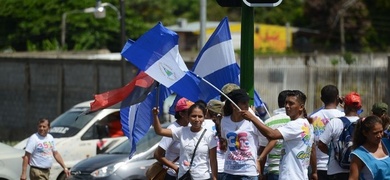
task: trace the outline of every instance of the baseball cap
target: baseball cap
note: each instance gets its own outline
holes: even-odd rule
[[[179,99],[177,103],[176,102],[175,111],[177,112],[186,110],[190,108],[194,103],[191,101],[183,97],[184,98]]]
[[[228,94],[232,91],[237,89],[241,89],[240,88],[237,84],[232,83],[228,83],[224,85],[221,89],[222,92],[227,95]]]
[[[239,102],[245,102],[250,100],[251,99],[248,94],[244,89],[238,89],[231,91],[228,95],[228,96],[232,101],[236,103]]]
[[[372,110],[373,114],[379,115],[383,115],[382,114],[387,112],[388,110],[388,106],[387,104],[382,102],[377,102],[379,103],[375,103],[372,107],[372,108],[371,112]]]
[[[224,104],[223,102],[218,100],[213,99],[211,100],[207,103],[207,107],[206,108],[211,111],[215,113],[222,114],[222,108]]]
[[[355,92],[351,92],[344,97],[344,102],[345,106],[349,106],[354,107],[357,109],[360,109],[362,106],[361,98],[359,94]]]

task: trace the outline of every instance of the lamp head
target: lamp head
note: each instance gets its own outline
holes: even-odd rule
[[[103,7],[100,0],[98,0],[96,3],[96,5],[94,13],[95,18],[99,19],[104,18],[105,18],[106,14],[106,12],[104,6]]]

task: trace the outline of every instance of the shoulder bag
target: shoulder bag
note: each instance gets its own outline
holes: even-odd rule
[[[164,180],[167,173],[168,168],[164,168],[162,163],[158,161],[157,161],[151,165],[147,170],[145,174],[147,179],[150,180]],[[176,162],[179,158],[178,156],[173,162]]]

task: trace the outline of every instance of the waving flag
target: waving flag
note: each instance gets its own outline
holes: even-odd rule
[[[235,57],[228,20],[226,16],[220,23],[207,42],[200,52],[196,60],[192,70],[198,76],[202,77],[215,86],[220,90],[225,84],[230,83],[239,84],[240,72],[240,68],[237,63]],[[207,102],[212,99],[219,95],[219,92],[205,82],[202,81],[198,84],[201,91],[199,98]],[[256,91],[254,97],[255,102],[255,106],[261,106],[263,103],[260,97]],[[170,114],[174,114],[174,104],[169,111]],[[174,102],[178,102],[177,101],[181,96],[177,96]]]
[[[161,85],[153,90],[147,97],[144,101],[135,105],[131,105],[131,98],[127,98],[122,102],[121,107],[120,113],[122,126],[122,130],[129,140],[131,145],[131,151],[129,156],[131,157],[136,151],[136,144],[148,131],[153,122],[152,112],[152,108],[158,104],[160,110],[160,114],[162,114],[164,100],[169,96],[172,92],[165,87]],[[159,94],[156,94],[158,90]],[[158,99],[158,103],[156,102]]]
[[[199,99],[200,90],[198,86],[200,81],[196,76],[189,72],[178,50],[178,35],[174,32],[166,28],[159,22],[157,25],[143,35],[135,42],[130,46],[125,46],[121,53],[126,59],[133,64],[163,85],[180,95],[185,97],[190,100],[195,101]]]
[[[229,27],[228,19],[225,17],[220,23],[207,42],[200,52],[197,58],[193,67],[192,71],[199,76],[202,77],[215,86],[220,90],[226,83],[232,83],[239,84],[240,69],[236,61],[234,51],[231,35]],[[199,85],[202,93],[199,97],[203,100],[207,102],[211,99],[219,95],[219,92],[206,83],[202,81]]]
[[[94,96],[95,102],[94,100],[91,104],[91,112],[97,110],[106,108],[120,102],[126,98],[127,97],[132,97],[131,102],[133,104],[139,103],[139,102],[143,101],[154,86],[154,80],[144,72],[140,72],[133,80],[126,85],[124,87],[105,92]]]
[[[239,84],[240,69],[236,61],[229,26],[228,19],[225,17],[220,23],[207,42],[200,52],[193,66],[192,71],[197,75],[205,79],[219,89],[221,89],[224,85],[228,83],[232,83]],[[202,81],[198,84],[201,91],[199,98],[207,102],[212,99],[218,96],[219,92],[215,89],[206,83]],[[174,114],[174,104],[170,109],[170,114]],[[174,102],[176,102],[182,97],[177,96]]]

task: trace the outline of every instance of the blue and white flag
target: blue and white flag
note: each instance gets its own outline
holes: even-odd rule
[[[200,52],[193,66],[192,71],[198,76],[203,78],[212,84],[220,90],[224,85],[228,83],[232,83],[239,84],[240,69],[236,61],[232,41],[228,20],[226,16],[220,23],[208,40],[205,45]],[[202,80],[199,85],[201,92],[198,98],[206,102],[216,97],[220,94],[217,90]],[[175,104],[182,96],[177,96],[169,111],[170,114],[175,114],[174,110]]]
[[[211,36],[205,45],[200,52],[196,60],[192,70],[195,74],[205,79],[219,89],[221,89],[224,85],[228,83],[232,83],[239,84],[240,69],[236,61],[235,56],[229,25],[227,17],[225,17],[220,23]],[[220,94],[218,91],[206,83],[202,81],[199,85],[201,92],[200,99],[201,99],[207,102]]]
[[[166,28],[160,23],[159,23],[143,35],[130,46],[125,46],[121,53],[126,59],[157,81],[178,94],[190,100],[195,101],[199,99],[200,90],[198,86],[200,79],[193,74],[189,72],[179,52],[178,43],[178,35],[174,32]]]
[[[138,142],[148,131],[153,122],[152,111],[152,107],[158,106],[160,110],[160,114],[163,114],[163,105],[164,101],[172,92],[165,87],[159,84],[160,88],[155,88],[147,97],[144,101],[135,105],[129,105],[131,102],[131,97],[129,97],[123,101],[122,101],[120,113],[122,126],[122,130],[126,136],[127,136],[131,146],[130,156],[131,158],[136,151],[136,145]],[[160,94],[156,94],[158,90]],[[156,102],[158,99],[158,103]]]

